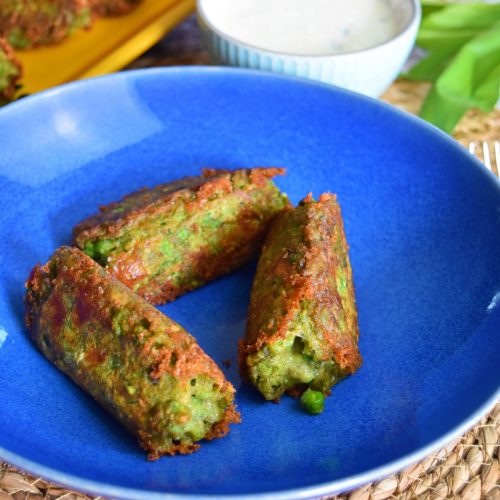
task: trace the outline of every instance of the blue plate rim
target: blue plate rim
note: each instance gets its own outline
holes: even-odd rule
[[[294,489],[242,495],[224,494],[213,495],[152,491],[123,487],[91,480],[65,473],[32,460],[27,459],[0,446],[0,458],[12,465],[22,469],[31,474],[38,475],[65,486],[89,493],[133,500],[147,498],[154,499],[177,498],[199,500],[219,498],[240,500],[253,498],[258,499],[271,498],[279,500],[304,499],[345,492],[396,473],[413,464],[447,445],[454,439],[462,435],[491,410],[500,399],[500,387],[474,412],[461,423],[427,445],[384,465],[347,478]],[[177,66],[166,68],[146,68],[121,72],[68,83],[24,98],[6,106],[0,112],[0,120],[12,110],[20,108],[34,101],[49,99],[64,91],[96,84],[100,81],[117,80],[125,78],[136,79],[144,75],[155,77],[174,75],[197,74],[202,77],[208,74],[221,74],[228,73],[240,76],[284,80],[292,81],[299,85],[318,87],[352,97],[379,107],[413,122],[433,133],[455,150],[468,153],[471,161],[483,176],[487,176],[500,193],[500,180],[478,159],[459,143],[437,127],[415,116],[388,103],[325,83],[255,70],[217,66]]]
[[[464,422],[428,445],[385,465],[342,480],[337,480],[306,487],[287,490],[237,495],[217,494],[212,495],[198,494],[188,494],[151,491],[122,487],[90,480],[64,473],[30,460],[25,459],[0,447],[0,458],[10,464],[22,469],[31,474],[38,475],[67,487],[74,488],[87,493],[102,495],[129,500],[141,500],[145,498],[156,500],[169,498],[174,499],[213,500],[217,498],[224,498],[225,500],[272,499],[280,500],[309,499],[349,491],[399,472],[409,466],[416,463],[447,445],[455,439],[461,436],[471,428],[485,415],[491,411],[500,399],[500,388]]]

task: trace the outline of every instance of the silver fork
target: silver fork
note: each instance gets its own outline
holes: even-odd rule
[[[473,154],[483,161],[484,165],[490,170],[498,177],[500,177],[500,141],[495,141],[491,144],[486,141],[481,142],[470,142],[468,148],[470,153]]]

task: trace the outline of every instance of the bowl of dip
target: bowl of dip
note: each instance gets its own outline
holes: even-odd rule
[[[395,79],[408,57],[414,45],[421,16],[420,0],[201,0],[197,0],[198,22],[213,63],[244,67],[311,79],[339,86],[373,97],[379,97]]]

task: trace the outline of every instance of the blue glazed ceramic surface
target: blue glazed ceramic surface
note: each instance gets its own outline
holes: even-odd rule
[[[165,494],[213,496],[273,494],[273,498],[309,497],[348,489],[407,466],[466,430],[499,397],[500,315],[500,183],[463,149],[434,128],[378,102],[326,86],[243,70],[197,68],[130,72],[74,84],[21,101],[0,111],[0,237],[1,241],[0,334],[0,456],[14,464],[70,486],[115,497],[140,498]],[[148,462],[132,438],[90,398],[41,356],[28,339],[23,323],[23,283],[36,262],[45,262],[55,248],[70,241],[72,227],[98,207],[136,189],[199,173],[201,166],[230,168],[256,165],[287,166],[289,175],[277,181],[295,203],[308,193],[336,192],[342,207],[356,286],[363,365],[359,372],[334,388],[321,417],[303,414],[296,401],[285,397],[279,405],[265,403],[251,387],[241,385],[236,362],[237,341],[243,333],[254,264],[183,297],[160,309],[186,327],[218,363],[230,359],[231,367],[223,369],[238,391],[237,401],[244,420],[225,438],[204,444],[198,453]]]

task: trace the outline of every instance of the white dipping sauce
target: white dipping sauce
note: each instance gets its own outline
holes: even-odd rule
[[[401,28],[387,0],[203,0],[202,4],[205,15],[215,28],[244,43],[268,50],[303,55],[323,55],[350,52],[377,45],[395,36]]]

